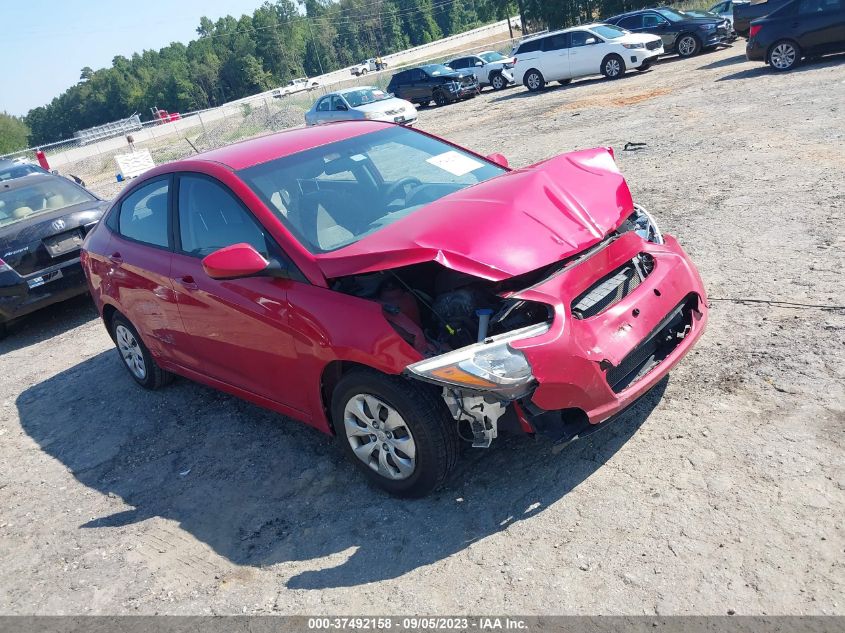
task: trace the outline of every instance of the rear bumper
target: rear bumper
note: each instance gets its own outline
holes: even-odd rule
[[[708,312],[705,290],[695,267],[674,239],[668,236],[663,245],[644,242],[634,234],[626,234],[586,260],[518,296],[522,298],[553,304],[556,317],[549,332],[539,337],[515,342],[511,346],[522,350],[530,364],[538,384],[523,406],[536,416],[547,412],[576,413],[593,425],[601,423],[628,407],[661,380],[693,346],[705,329]],[[603,276],[641,254],[653,256],[654,268],[626,297],[597,315],[581,319],[574,318],[570,307],[577,297]]]
[[[746,58],[750,61],[766,61],[766,47],[754,38],[750,38],[746,44]]]
[[[37,310],[84,293],[88,290],[84,274],[78,258],[37,272],[24,277],[14,274],[15,280],[0,286],[0,322],[6,321],[29,314]],[[30,282],[57,274],[57,270],[61,276],[30,289]]]

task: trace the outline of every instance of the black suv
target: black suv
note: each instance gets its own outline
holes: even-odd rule
[[[764,61],[777,70],[782,71],[791,69],[799,62],[802,56],[812,56],[845,51],[845,0],[793,0],[766,17],[753,20],[750,26],[750,35],[747,43],[746,54],[749,60]]]
[[[696,16],[665,7],[655,9],[649,9],[630,12],[605,19],[604,22],[612,24],[636,33],[649,33],[662,37],[665,53],[676,53],[682,57],[691,57],[703,49],[726,43],[730,36],[731,28],[728,20],[717,16],[709,17]]]
[[[393,75],[387,87],[387,91],[402,99],[425,106],[433,100],[440,106],[455,102],[460,99],[477,96],[479,89],[479,83],[472,72],[458,72],[447,66],[435,64],[400,71]]]

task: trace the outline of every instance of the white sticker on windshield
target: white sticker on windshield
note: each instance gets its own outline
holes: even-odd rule
[[[358,162],[365,160],[366,160],[367,157],[363,154],[357,154],[350,156],[351,160]]]
[[[448,151],[444,153],[427,159],[427,162],[448,172],[456,176],[461,176],[480,168],[483,167],[483,163],[455,151]]]

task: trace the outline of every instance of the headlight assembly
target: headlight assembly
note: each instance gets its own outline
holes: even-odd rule
[[[642,49],[646,48],[644,43],[640,43],[624,44],[625,43],[621,44],[627,49]]]
[[[527,393],[534,378],[530,365],[521,351],[511,348],[509,343],[543,334],[550,328],[548,322],[527,327],[493,337],[484,341],[407,366],[406,371],[417,378],[444,386],[461,388],[476,391],[493,392],[505,399],[514,399]]]
[[[634,204],[635,212],[629,219],[634,225],[634,229],[639,236],[644,240],[658,244],[663,244],[664,242],[660,229],[651,214],[642,207]]]

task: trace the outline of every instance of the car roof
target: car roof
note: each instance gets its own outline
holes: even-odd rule
[[[521,40],[520,44],[537,39],[563,33],[567,33],[584,29],[589,29],[598,26],[606,24],[605,22],[590,22],[592,23],[578,25],[561,29],[541,33],[529,36]],[[613,16],[617,18],[621,16]]]
[[[187,157],[184,161],[201,161],[212,162],[224,165],[234,170],[239,170],[321,146],[391,127],[392,124],[373,121],[358,120],[339,122],[325,125],[296,128],[240,142],[221,148]],[[182,161],[171,162],[169,171],[178,170],[178,166]]]
[[[326,96],[333,95],[331,94],[343,95],[354,92],[362,90],[380,90],[382,89],[372,86],[357,86],[341,89],[336,91],[328,94]]]

